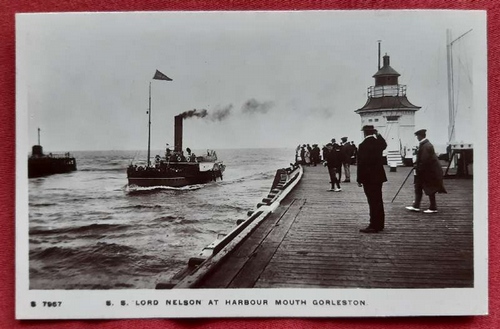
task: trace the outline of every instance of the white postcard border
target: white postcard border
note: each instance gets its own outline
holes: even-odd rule
[[[478,34],[474,66],[474,102],[477,113],[474,124],[481,142],[474,152],[474,288],[432,289],[223,289],[135,290],[29,290],[28,235],[28,200],[26,155],[29,151],[27,134],[29,75],[25,65],[28,54],[23,51],[29,31],[29,15],[16,15],[16,315],[17,319],[77,319],[170,317],[174,318],[205,317],[352,317],[430,315],[481,315],[487,313],[488,279],[488,240],[487,229],[488,212],[487,97],[486,18],[486,12],[476,11],[470,13],[484,22],[484,33]],[[194,301],[200,300],[202,305],[188,305]],[[281,301],[281,305],[276,305],[276,301]]]

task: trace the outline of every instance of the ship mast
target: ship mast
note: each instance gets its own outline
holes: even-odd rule
[[[149,87],[149,107],[148,112],[149,116],[148,125],[148,146],[147,163],[147,167],[151,166],[150,165],[150,150],[151,130],[151,82],[150,80]],[[173,80],[164,74],[157,70],[153,78],[153,80],[154,80],[174,81]]]
[[[149,84],[149,107],[148,112],[149,116],[148,129],[148,145],[147,162],[147,167],[151,166],[150,165],[150,149],[151,131],[151,81]]]
[[[452,48],[453,44],[473,30],[471,29],[464,33],[457,38],[452,40],[451,30],[447,28],[447,63],[448,85],[448,95],[449,115],[448,138],[448,144],[455,142],[455,116],[456,114],[454,100],[454,90],[453,67],[453,50]]]

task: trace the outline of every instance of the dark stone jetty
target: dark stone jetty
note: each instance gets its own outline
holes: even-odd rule
[[[410,213],[404,208],[413,201],[413,178],[409,179],[394,202],[390,203],[411,168],[401,167],[394,172],[386,168],[388,179],[383,188],[386,222],[384,231],[374,234],[363,234],[358,231],[368,225],[368,206],[363,190],[356,183],[356,166],[351,167],[351,183],[342,184],[342,192],[327,192],[330,186],[327,169],[322,166],[304,168],[303,176],[297,185],[282,201],[279,207],[257,225],[252,226],[242,240],[227,246],[215,255],[205,260],[173,286],[173,288],[448,288],[473,287],[473,179],[458,179],[444,180],[449,194],[437,194],[439,214]],[[422,207],[428,206],[428,198],[424,196]]]

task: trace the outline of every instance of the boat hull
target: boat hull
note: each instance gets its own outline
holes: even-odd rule
[[[151,167],[149,168],[131,167],[127,170],[128,182],[129,186],[150,187],[158,186],[177,187],[199,184],[203,184],[222,179],[222,175],[223,167],[219,165],[214,166],[211,170],[200,171],[200,166],[197,164],[178,164],[178,165],[155,168]]]
[[[37,158],[28,158],[28,178],[42,177],[55,174],[66,173],[71,172],[77,170],[76,166],[76,162],[75,158],[71,157],[56,158],[50,157],[41,157]]]

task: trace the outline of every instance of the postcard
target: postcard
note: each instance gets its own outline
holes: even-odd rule
[[[72,319],[234,317],[335,317],[487,315],[488,232],[487,79],[486,15],[485,11],[407,10],[364,10],[352,11],[117,12],[20,14],[16,16],[16,313],[17,319]]]

